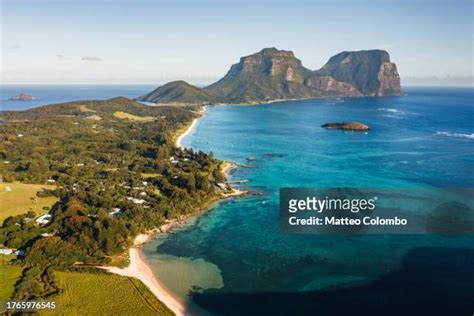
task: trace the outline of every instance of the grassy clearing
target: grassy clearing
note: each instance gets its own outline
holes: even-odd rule
[[[155,120],[155,118],[150,116],[146,116],[142,117],[133,115],[125,112],[119,111],[118,111],[113,114],[116,118],[123,119],[125,119],[133,121],[142,122],[150,122]]]
[[[93,110],[86,107],[86,105],[80,105],[79,108],[80,111],[83,112],[90,112],[95,113],[97,112]]]
[[[138,280],[130,278],[114,275],[71,272],[57,272],[58,279],[61,287],[64,291],[54,298],[56,300],[58,307],[55,314],[64,315],[174,315],[166,306],[156,299],[154,295]]]
[[[87,116],[85,119],[93,120],[98,121],[102,120],[102,117],[101,117],[97,115],[89,115],[91,116]]]
[[[1,279],[0,286],[0,302],[4,302],[9,300],[12,296],[14,292],[14,286],[17,281],[21,275],[22,271],[21,267],[8,264],[8,260],[3,259],[11,256],[0,255],[0,281]],[[0,307],[0,313],[2,312],[3,304]]]
[[[30,209],[38,214],[43,214],[48,212],[42,208],[46,207],[50,208],[58,199],[55,197],[37,197],[36,193],[44,188],[47,189],[54,189],[55,185],[26,184],[18,182],[14,182],[12,183],[0,183],[0,223],[9,216],[17,215],[27,213]]]
[[[161,174],[157,173],[141,173],[141,177],[146,179],[147,178],[161,178],[162,176]]]

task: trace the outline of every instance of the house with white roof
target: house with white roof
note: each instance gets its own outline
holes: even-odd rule
[[[39,224],[44,225],[48,224],[51,220],[52,219],[52,215],[50,214],[45,214],[41,216],[40,216],[37,218],[36,218],[35,222]]]

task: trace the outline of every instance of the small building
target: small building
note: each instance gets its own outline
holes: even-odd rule
[[[21,137],[25,136],[22,134],[18,134],[17,137],[21,138]]]
[[[147,201],[146,200],[134,198],[132,197],[127,197],[127,200],[131,201],[135,204],[143,204]]]
[[[146,196],[148,194],[146,192],[142,192],[138,195],[142,196]]]
[[[121,210],[120,208],[113,208],[113,210],[107,214],[111,215],[109,216],[114,216],[122,211]]]
[[[217,183],[217,185],[220,189],[224,190],[227,189],[227,184],[225,183]]]
[[[52,215],[50,214],[45,214],[41,216],[40,216],[37,218],[36,218],[35,222],[39,224],[44,225],[48,224],[51,220],[52,219]]]
[[[0,254],[3,255],[10,255],[14,253],[14,249],[8,248],[1,248],[0,250]]]
[[[49,179],[45,182],[51,183],[55,183],[56,181],[53,179]]]

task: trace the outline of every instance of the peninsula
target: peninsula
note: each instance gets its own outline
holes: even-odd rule
[[[203,107],[148,106],[124,97],[118,97],[107,100],[93,101],[78,101],[44,106],[24,111],[0,111],[0,119],[5,123],[0,126],[0,162],[5,195],[19,195],[34,184],[38,187],[36,195],[29,199],[39,203],[48,197],[49,205],[29,211],[26,203],[22,211],[13,212],[20,202],[10,206],[6,204],[1,211],[5,218],[0,229],[0,250],[18,254],[18,262],[24,270],[12,286],[12,299],[21,300],[55,297],[61,298],[62,293],[69,290],[58,281],[58,276],[76,273],[94,278],[100,274],[99,266],[118,274],[136,277],[144,281],[138,288],[145,286],[177,315],[183,314],[184,308],[170,296],[157,280],[146,280],[150,272],[133,247],[144,233],[163,231],[180,224],[185,219],[206,209],[217,200],[246,193],[231,188],[226,179],[226,170],[230,164],[217,160],[212,154],[181,147],[179,134],[186,133],[203,113]],[[160,309],[158,300],[148,299],[149,305]],[[128,266],[125,270],[117,269]]]

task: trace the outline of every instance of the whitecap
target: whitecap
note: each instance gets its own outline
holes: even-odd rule
[[[381,111],[393,113],[403,114],[404,112],[394,108],[379,108],[376,110]]]
[[[437,135],[438,135],[450,137],[465,138],[470,139],[474,139],[474,133],[469,133],[471,134],[466,133],[452,132],[438,131],[434,134]]]

